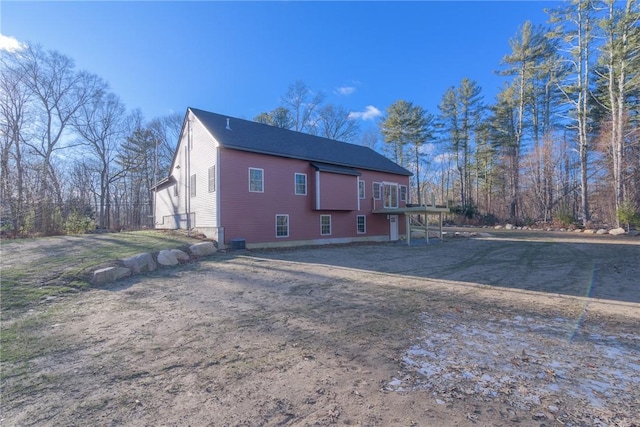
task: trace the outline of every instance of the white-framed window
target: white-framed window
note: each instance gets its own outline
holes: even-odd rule
[[[276,237],[289,237],[289,214],[276,214],[275,218],[276,222],[275,224],[276,230]]]
[[[196,182],[197,182],[196,178],[196,174],[192,174],[190,178],[190,197],[196,197]]]
[[[362,234],[366,233],[366,216],[364,215],[357,215],[357,232],[358,234]]]
[[[400,185],[399,189],[400,191],[400,201],[405,202],[407,202],[407,186],[405,185]]]
[[[365,181],[359,180],[358,181],[358,189],[359,199],[364,199],[365,197]]]
[[[320,215],[320,221],[321,235],[331,235],[331,215]]]
[[[372,190],[373,198],[376,200],[380,200],[381,198],[381,183],[379,182],[373,182],[372,185]]]
[[[382,187],[383,187],[384,208],[398,208],[398,184],[394,183],[384,183]]]
[[[302,173],[295,173],[295,194],[298,195],[307,195],[307,175]]]
[[[264,192],[264,170],[257,168],[249,168],[249,192],[260,192],[260,193]]]
[[[215,164],[208,169],[208,191],[211,192],[215,192],[216,190],[216,183],[215,179],[216,169]]]

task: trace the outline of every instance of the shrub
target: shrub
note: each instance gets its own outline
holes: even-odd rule
[[[573,215],[566,209],[560,209],[555,213],[554,217],[554,221],[565,227],[569,227],[575,223],[575,219]]]
[[[461,206],[463,205],[458,205],[452,208],[451,207],[451,212],[457,215],[463,216],[464,218],[468,219],[472,219],[478,212],[478,210],[476,206],[470,205]]]
[[[64,229],[66,234],[82,234],[87,232],[95,228],[95,223],[91,217],[81,213],[77,210],[73,210],[68,216],[66,222],[65,220]]]
[[[636,209],[634,205],[630,200],[625,200],[618,208],[616,214],[618,221],[622,224],[626,224],[627,228],[627,231],[629,231],[630,226],[635,226],[640,225],[640,213]]]

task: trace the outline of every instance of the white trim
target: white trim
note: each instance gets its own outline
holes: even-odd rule
[[[302,196],[306,196],[308,193],[307,186],[308,188],[307,181],[307,174],[303,173],[294,173],[294,194],[297,195]],[[297,180],[298,176],[303,176],[304,178],[304,193],[298,193],[298,189]]]
[[[366,234],[366,215],[357,215],[356,218],[356,228],[357,234]],[[360,218],[361,216],[364,220],[364,231],[360,231],[358,227],[359,225],[358,219]]]
[[[288,238],[290,234],[289,214],[275,214],[275,237],[278,238]],[[287,222],[286,226],[287,226],[286,232],[288,233],[285,235],[278,235],[278,217],[286,217]]]
[[[264,173],[264,169],[260,168],[250,167],[248,169],[248,186],[249,192],[258,193],[264,193],[265,181]],[[256,170],[261,171],[261,189],[260,191],[252,190],[251,187],[251,172],[252,170]]]
[[[316,202],[316,210],[320,210],[320,199],[321,201],[320,194],[320,171],[316,171],[315,174],[315,182],[316,192],[315,196]]]
[[[216,192],[215,196],[216,210],[216,217],[214,222],[216,227],[220,228],[222,223],[221,218],[221,198],[222,188],[220,180],[221,171],[220,170],[220,154],[220,149],[216,142],[215,152],[216,154]]]
[[[382,185],[382,191],[383,207],[387,209],[397,209],[399,206],[399,187],[398,183],[392,182],[383,182]],[[391,204],[387,205],[387,199],[385,193],[385,188],[387,188],[388,187],[393,187],[395,191],[395,200],[396,204],[392,206]],[[392,199],[391,194],[390,192],[390,199]]]
[[[381,200],[382,198],[382,183],[380,182],[372,182],[372,196],[374,200]],[[378,197],[375,197],[375,189],[374,189],[377,184],[378,188]]]
[[[332,235],[332,224],[331,215],[327,214],[321,214],[320,217],[320,235],[323,236],[328,236]],[[324,218],[327,217],[329,218],[329,233],[323,233],[323,218]]]

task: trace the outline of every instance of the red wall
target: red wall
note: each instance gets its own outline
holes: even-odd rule
[[[256,243],[333,238],[344,238],[389,235],[389,222],[385,214],[371,214],[372,181],[397,182],[402,185],[408,185],[409,177],[361,170],[360,179],[365,181],[366,197],[360,200],[360,211],[358,207],[357,177],[321,172],[321,207],[330,206],[344,207],[349,202],[354,210],[315,210],[315,170],[308,161],[284,158],[221,148],[219,168],[220,178],[220,225],[224,228],[225,244],[236,238],[244,238],[249,243]],[[264,193],[249,192],[248,167],[264,169]],[[289,214],[289,237],[283,238],[275,236],[275,214]],[[305,173],[307,177],[307,196],[295,195],[295,173]],[[320,234],[320,215],[331,215],[332,234],[328,237]],[[366,234],[357,234],[356,215],[366,215]],[[399,233],[404,234],[404,220],[399,219]],[[336,203],[332,202],[329,195],[334,195]],[[381,206],[381,201],[377,201],[376,207]],[[347,177],[349,185],[343,185]]]

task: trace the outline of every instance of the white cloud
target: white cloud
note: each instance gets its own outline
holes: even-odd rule
[[[432,162],[437,163],[445,163],[454,158],[452,153],[441,153],[443,154],[439,154],[432,158]]]
[[[365,110],[361,112],[352,112],[349,114],[349,118],[354,119],[368,120],[372,120],[383,115],[383,113],[378,109],[374,106],[370,105],[366,107],[365,106]]]
[[[356,87],[352,86],[342,86],[344,87],[339,87],[335,89],[335,93],[339,95],[347,96],[352,94],[356,91]]]
[[[20,42],[13,37],[7,36],[0,34],[0,51],[15,52],[20,51],[26,48],[26,44]]]

